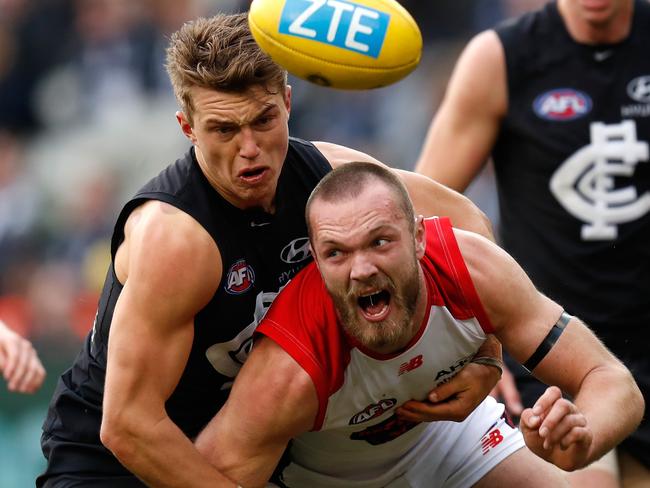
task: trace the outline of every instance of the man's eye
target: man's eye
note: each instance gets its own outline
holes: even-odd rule
[[[336,249],[331,249],[333,250],[328,250],[326,253],[326,257],[331,258],[336,257],[340,255],[340,251]]]
[[[388,239],[380,238],[381,239],[376,239],[373,241],[373,245],[376,247],[380,247],[388,243],[389,241]]]
[[[255,126],[262,128],[271,124],[275,117],[271,115],[266,115],[259,118],[255,120]]]

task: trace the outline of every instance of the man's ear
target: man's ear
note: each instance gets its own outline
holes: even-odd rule
[[[418,215],[415,219],[415,242],[416,256],[418,260],[424,257],[426,249],[426,230],[424,222],[424,218],[422,215]]]
[[[178,122],[180,126],[182,132],[194,145],[196,142],[196,137],[193,130],[192,126],[190,122],[186,116],[182,111],[177,111],[175,115]]]
[[[316,264],[319,271],[320,273],[320,269],[318,261],[312,244],[310,240],[309,247],[309,249],[313,259]]]
[[[285,106],[287,110],[288,114],[290,114],[291,110],[291,102],[292,88],[290,85],[286,85],[284,100]]]

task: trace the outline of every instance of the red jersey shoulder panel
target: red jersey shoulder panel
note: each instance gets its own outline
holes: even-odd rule
[[[350,347],[339,325],[334,305],[326,289],[316,265],[312,262],[295,276],[276,298],[256,331],[267,336],[279,344],[287,353],[291,355],[312,378],[319,398],[319,410],[312,430],[319,430],[324,418],[329,396],[340,388],[343,382],[345,369],[349,362],[350,354]]]
[[[487,333],[493,333],[494,329],[481,303],[472,281],[468,270],[457,243],[450,220],[446,217],[435,217],[425,219],[426,236],[426,250],[425,255],[421,262],[425,270],[432,279],[431,287],[434,296],[430,300],[433,304],[447,307],[456,319],[465,320],[474,317],[478,320],[483,330]]]

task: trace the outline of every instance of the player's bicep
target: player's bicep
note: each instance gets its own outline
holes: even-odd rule
[[[219,280],[220,258],[216,246],[207,233],[190,217],[177,210],[150,205],[129,237],[128,262],[128,276],[114,310],[109,337],[105,406],[109,413],[126,408],[161,409],[178,382],[188,357],[193,338],[193,318],[214,293]]]
[[[198,437],[196,444],[200,452],[225,475],[245,486],[257,486],[267,481],[291,438],[309,430],[313,426],[318,409],[318,402],[314,385],[307,373],[282,349],[271,339],[261,337],[238,375],[226,404]]]
[[[479,297],[495,329],[495,333],[507,351],[518,361],[523,364],[528,362],[534,375],[547,384],[556,385],[570,394],[576,394],[583,380],[591,370],[616,361],[590,330],[576,318],[572,318],[565,327],[561,320],[563,310],[561,306],[538,291],[520,266],[501,248],[469,234],[464,235],[458,234],[459,243]],[[535,367],[528,361],[534,357]]]

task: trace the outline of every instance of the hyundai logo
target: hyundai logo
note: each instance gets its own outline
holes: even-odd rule
[[[650,103],[650,74],[645,76],[641,76],[634,79],[628,84],[627,88],[627,92],[630,97],[635,100],[642,103]]]
[[[282,249],[280,257],[286,263],[292,264],[301,262],[311,257],[311,253],[309,247],[309,241],[308,237],[302,237],[293,240]]]

